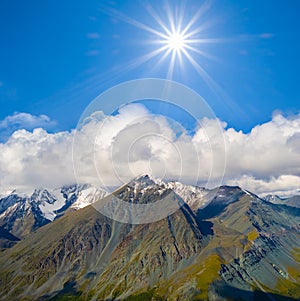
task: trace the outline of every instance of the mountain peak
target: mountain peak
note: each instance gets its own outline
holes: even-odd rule
[[[48,190],[41,188],[37,189],[36,188],[30,198],[30,201],[33,202],[38,203],[36,204],[41,204],[45,202],[49,204],[54,204],[56,200],[55,196],[52,195]]]
[[[164,183],[162,180],[151,175],[145,174],[141,174],[143,175],[138,176],[135,178],[130,182],[129,181],[129,186],[130,184],[139,183],[145,185],[145,186],[150,185],[156,185],[154,184],[160,185]]]

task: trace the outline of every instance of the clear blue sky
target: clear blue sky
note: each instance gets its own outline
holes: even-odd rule
[[[154,58],[136,68],[128,68],[128,63],[154,50],[155,46],[146,42],[152,38],[150,33],[110,15],[108,11],[112,8],[151,27],[157,28],[157,24],[145,7],[145,1],[93,1],[32,0],[24,1],[0,0],[0,120],[16,112],[24,112],[36,115],[45,114],[57,122],[54,130],[66,130],[74,128],[83,110],[99,93],[123,81],[144,77],[166,77],[168,64],[165,60],[157,67],[153,68],[159,57]],[[184,62],[182,69],[175,65],[173,79],[190,87],[204,97],[218,117],[237,129],[249,131],[254,125],[270,120],[273,110],[280,110],[287,115],[298,112],[300,108],[300,20],[299,16],[300,0],[214,0],[211,8],[197,23],[210,22],[214,23],[203,33],[205,38],[225,38],[226,42],[203,44],[201,49],[217,58],[216,61],[195,55],[195,59],[222,89],[222,93],[212,91],[201,77],[188,62]],[[187,0],[184,20],[188,21],[203,1]],[[167,18],[160,2],[155,0],[149,2],[164,21]],[[174,6],[183,1],[170,1],[170,6]]]

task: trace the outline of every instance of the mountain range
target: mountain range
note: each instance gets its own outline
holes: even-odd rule
[[[21,195],[13,190],[0,198],[0,239],[2,251],[0,255],[0,300],[298,300],[300,296],[300,216],[299,202],[296,197],[291,201],[270,196],[264,199],[239,187],[222,186],[211,190],[175,182],[164,183],[144,175],[119,188],[112,194],[125,202],[145,204],[158,201],[162,195],[170,195],[180,204],[180,208],[174,213],[157,222],[142,224],[123,223],[109,218],[95,209],[98,203],[109,202],[112,196],[90,185],[71,185],[55,190],[37,189],[29,196]]]
[[[8,232],[12,235],[16,237],[13,241],[24,238],[28,234],[42,226],[51,222],[55,219],[63,215],[66,211],[77,210],[86,206],[92,203],[98,198],[102,198],[107,194],[102,190],[86,184],[84,185],[71,185],[52,190],[42,189],[36,189],[31,193],[26,193],[15,190],[8,191],[0,195],[0,228],[2,232],[0,232],[0,248],[6,248],[4,246],[13,244],[10,240],[10,243],[4,233]]]

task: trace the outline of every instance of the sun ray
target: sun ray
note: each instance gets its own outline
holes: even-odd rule
[[[220,85],[214,81],[212,77],[207,73],[203,67],[195,61],[191,55],[185,50],[183,50],[183,52],[185,56],[190,62],[193,66],[196,71],[203,79],[209,87],[214,94],[219,97],[228,104],[231,108],[237,110],[241,110],[237,107],[235,103],[233,103],[231,99]]]
[[[171,52],[172,50],[168,48],[161,58],[156,62],[154,68],[155,68],[161,64],[168,56]]]
[[[212,87],[214,86],[214,82],[210,76],[208,74],[193,58],[187,53],[185,53],[185,54],[187,58],[191,63],[195,69],[201,76],[210,87]]]
[[[183,53],[193,66],[194,68],[198,73],[204,80],[209,87],[213,90],[216,88],[220,89],[219,88],[217,84],[211,77],[204,69],[201,65],[197,63],[191,55],[184,49],[183,48]]]
[[[168,47],[166,46],[164,46],[151,52],[145,55],[140,57],[137,59],[133,60],[137,65],[137,67],[142,64],[148,61],[152,58],[156,56],[167,49]]]
[[[182,56],[182,52],[179,52],[178,55],[179,64],[180,68],[183,68],[183,61]]]
[[[185,47],[185,48],[190,50],[196,53],[197,53],[202,56],[212,60],[220,62],[220,59],[217,57],[204,51],[187,44]]]
[[[178,27],[178,31],[180,32],[182,31],[182,27],[185,11],[186,5],[186,1],[182,1],[181,3],[180,10],[179,8],[180,13],[178,13],[178,21],[177,25]]]
[[[107,10],[103,9],[103,12],[105,12],[111,16],[116,18],[136,27],[144,30],[154,34],[164,39],[168,37],[167,35],[161,32],[134,19],[129,17],[126,15],[116,10],[111,8],[110,8],[105,9]]]
[[[203,4],[201,7],[195,14],[189,22],[184,28],[182,31],[182,34],[185,35],[189,30],[199,19],[211,6],[211,1],[209,0],[204,3]]]
[[[166,25],[161,19],[150,4],[149,3],[146,7],[146,8],[149,13],[161,27],[165,32],[167,35],[171,35],[171,32]]]
[[[167,77],[167,79],[172,79],[173,77],[174,66],[175,64],[174,65],[176,54],[177,53],[173,51],[172,53],[171,60],[169,66]]]
[[[201,39],[189,39],[185,40],[187,44],[209,44],[214,43],[212,44],[228,42],[231,40],[227,38],[203,38]]]
[[[174,15],[172,15],[171,7],[170,6],[168,1],[166,1],[165,6],[166,4],[166,9],[167,15],[171,29],[171,33],[174,33],[176,30],[175,24]]]
[[[200,26],[198,23],[197,27],[193,28],[191,28],[184,34],[187,39],[192,36],[194,36],[200,33],[203,33],[209,29],[216,25],[220,22],[220,20],[215,18],[211,18],[207,20],[202,20]]]
[[[123,72],[126,72],[134,69],[139,67],[140,66],[158,55],[163,52],[167,50],[168,47],[167,46],[163,46],[163,47],[157,49],[144,55],[134,59],[126,63],[127,64],[117,69]]]

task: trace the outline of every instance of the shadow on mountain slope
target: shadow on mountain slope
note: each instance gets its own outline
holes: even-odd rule
[[[213,227],[213,223],[209,221],[201,220],[199,222],[198,220],[198,225],[202,234],[205,235],[212,235],[214,234]]]
[[[7,248],[9,248],[16,244],[20,239],[12,234],[1,226],[0,229],[0,251],[3,251]]]
[[[218,190],[216,194],[208,205],[205,207],[197,210],[197,217],[200,219],[208,219],[213,218],[217,216],[224,211],[226,207],[232,203],[236,202],[246,193],[238,187],[236,186],[221,186]]]
[[[210,293],[208,300],[225,300],[236,301],[298,301],[298,299],[293,298],[272,293],[267,293],[260,291],[250,291],[242,290],[232,286],[225,285],[217,286],[214,291]],[[53,301],[70,300],[90,300],[93,296],[87,297],[82,296],[80,292],[76,291],[75,286],[76,282],[69,282],[64,285],[64,289],[56,295],[51,298],[49,295],[41,298],[38,300],[49,300]],[[138,294],[131,295],[124,299],[122,298],[123,301],[160,301],[167,300],[166,297],[161,297],[156,294],[153,289],[149,291]],[[116,297],[117,298],[101,300],[102,301],[122,301]],[[195,298],[194,301],[202,299]],[[185,300],[183,299],[177,299],[180,300]]]
[[[216,294],[222,298],[223,300],[242,301],[294,301],[299,300],[294,298],[281,295],[272,293],[266,293],[262,291],[249,291],[238,289],[238,288],[226,285],[222,285],[222,286],[216,289]]]

